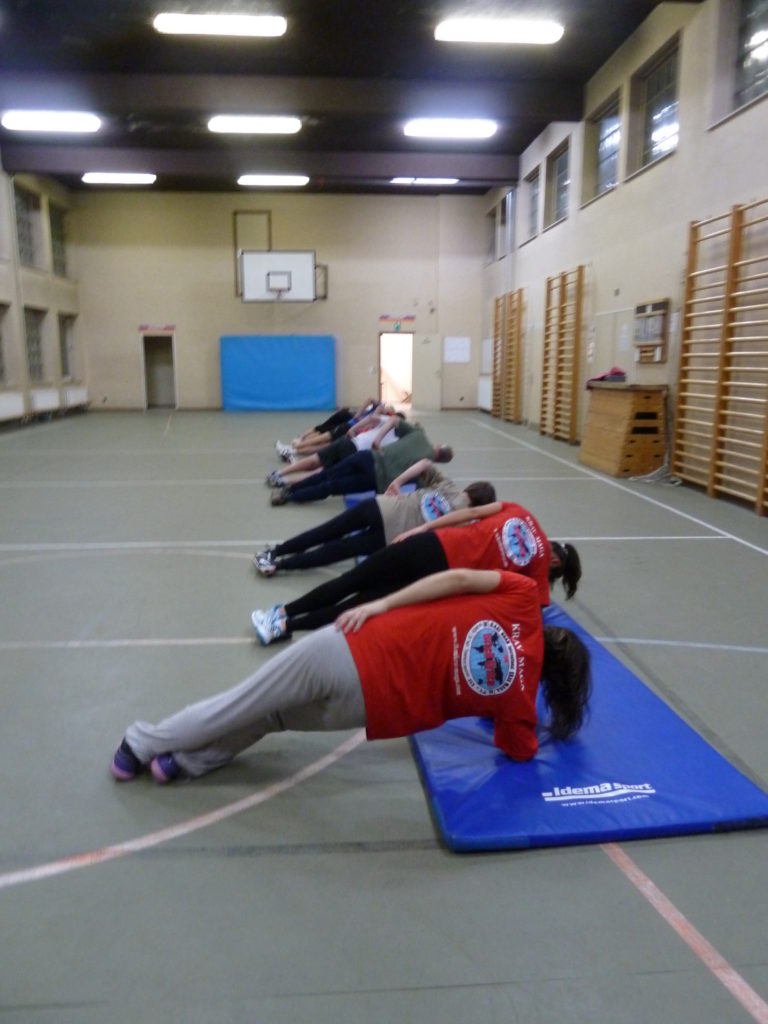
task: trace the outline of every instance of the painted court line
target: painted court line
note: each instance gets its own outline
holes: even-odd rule
[[[228,637],[177,637],[94,639],[84,640],[80,639],[40,641],[34,640],[16,640],[0,641],[0,651],[35,650],[63,650],[120,649],[162,647],[174,648],[187,647],[254,645],[256,640],[251,636],[232,636]],[[649,638],[609,637],[594,637],[597,641],[605,645],[617,644],[671,647],[683,649],[698,649],[734,653],[768,654],[768,647],[762,646],[720,644],[682,640],[678,641]]]
[[[622,849],[617,844],[602,844],[601,848],[621,872],[636,888],[657,912],[758,1024],[768,1024],[768,1005],[746,981],[722,956]]]
[[[584,468],[580,471],[585,475],[632,496],[687,520],[701,527],[711,530],[724,537],[764,555],[768,555],[768,549],[758,546],[690,514],[686,513],[650,496],[631,489],[614,479]],[[480,420],[471,420],[475,425],[504,437],[510,442],[533,451],[573,470],[573,464],[568,460],[544,450],[530,443],[511,437],[498,428],[489,425]]]
[[[365,740],[365,730],[359,730],[326,755],[313,762],[287,778],[249,796],[207,813],[134,839],[20,870],[0,874],[0,889],[9,888],[30,882],[39,881],[79,869],[98,865],[149,849],[177,838],[186,836],[254,808],[310,779],[347,755]]]
[[[663,640],[648,638],[644,639],[625,637],[594,637],[597,641],[605,645],[614,644],[657,646],[691,649],[699,649],[725,652],[746,653],[768,654],[768,647],[758,646],[722,644],[688,641]]]

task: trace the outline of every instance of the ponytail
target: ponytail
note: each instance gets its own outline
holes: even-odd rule
[[[548,728],[554,738],[560,740],[567,739],[580,729],[584,721],[591,692],[590,655],[585,645],[571,630],[560,627],[544,626],[544,657],[541,682],[542,692],[550,717]]]
[[[554,540],[550,546],[560,560],[559,566],[550,566],[549,573],[549,579],[550,585],[560,578],[568,600],[575,595],[582,574],[580,558],[574,546],[568,543],[562,544]]]

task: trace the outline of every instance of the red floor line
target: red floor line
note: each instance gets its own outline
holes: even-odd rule
[[[768,1005],[675,906],[668,898],[617,844],[602,844],[601,848],[618,868],[703,963],[758,1024],[768,1024]]]

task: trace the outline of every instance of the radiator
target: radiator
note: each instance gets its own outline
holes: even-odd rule
[[[77,406],[88,405],[88,396],[86,387],[82,386],[68,386],[63,389],[63,398],[65,408],[71,408]]]
[[[22,418],[25,414],[25,408],[24,397],[21,392],[6,391],[0,393],[0,421]]]
[[[36,413],[52,411],[59,409],[61,404],[58,388],[37,388],[30,390],[30,406],[31,412]]]

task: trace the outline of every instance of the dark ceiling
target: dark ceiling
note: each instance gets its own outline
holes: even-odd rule
[[[433,38],[434,27],[446,14],[488,12],[489,0],[273,0],[265,2],[150,0],[0,0],[0,108],[90,109],[104,118],[99,134],[65,142],[0,129],[0,158],[5,171],[43,173],[77,189],[85,170],[151,170],[159,175],[154,189],[234,190],[237,175],[251,171],[310,174],[312,192],[390,192],[393,176],[459,177],[458,191],[481,192],[517,180],[519,156],[549,122],[582,119],[583,86],[661,1],[647,0],[501,0],[502,13],[559,19],[566,32],[555,46],[514,48],[440,43]],[[279,13],[289,19],[286,35],[276,39],[218,41],[157,34],[151,20],[161,10]],[[490,116],[501,123],[492,140],[459,144],[429,143],[404,137],[401,124],[410,116]],[[207,131],[207,119],[215,113],[294,113],[303,119],[302,131],[291,137],[219,136]]]

